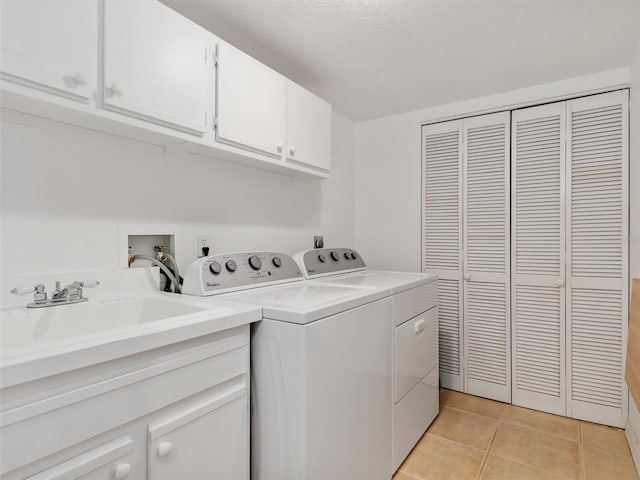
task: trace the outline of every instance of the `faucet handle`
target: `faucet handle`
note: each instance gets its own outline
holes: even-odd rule
[[[43,290],[45,286],[40,285],[36,286],[21,286],[15,287],[9,291],[13,294],[16,295],[26,295],[35,292],[37,288],[38,287],[42,286]]]
[[[45,285],[39,284],[33,287],[23,286],[19,286],[12,289],[10,293],[17,295],[25,295],[30,293],[34,293],[34,300],[36,304],[46,301],[47,295],[45,292]]]
[[[94,279],[89,279],[79,282],[80,286],[84,288],[92,288],[97,286],[101,283],[100,282]]]

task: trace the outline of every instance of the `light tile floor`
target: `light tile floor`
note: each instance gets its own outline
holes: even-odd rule
[[[616,480],[639,480],[623,430],[589,423],[514,406],[443,389],[440,395],[440,414],[396,473],[393,480]]]

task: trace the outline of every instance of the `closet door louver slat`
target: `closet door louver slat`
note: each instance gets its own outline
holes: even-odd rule
[[[461,186],[462,163],[461,156],[461,121],[453,121],[423,127],[422,157],[423,215],[422,268],[424,272],[439,274],[439,364],[441,385],[446,388],[462,390],[462,308],[461,235],[462,235]]]
[[[568,291],[569,401],[569,414],[576,418],[623,427],[626,420],[627,396],[623,375],[623,353],[626,346],[628,303],[628,91],[623,91],[568,101],[568,191],[568,250]]]
[[[562,415],[566,412],[565,359],[565,215],[564,185],[565,179],[565,103],[557,103],[514,111],[512,119],[512,215],[511,219],[512,239],[512,322],[513,334],[512,357],[513,379],[513,404]]]
[[[509,156],[510,114],[506,112],[469,118],[463,121],[464,148],[463,157],[463,256],[465,285],[464,290],[464,326],[465,392],[505,402],[511,402],[509,271]]]

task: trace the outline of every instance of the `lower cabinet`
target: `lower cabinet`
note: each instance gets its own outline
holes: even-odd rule
[[[155,480],[174,480],[179,478],[198,479],[218,478],[223,479],[244,479],[248,478],[248,407],[247,385],[242,381],[233,384],[221,391],[211,395],[196,403],[184,405],[152,422],[148,429],[148,478]]]
[[[27,478],[27,480],[64,480],[68,479],[81,480],[118,480],[134,478],[140,478],[140,472],[134,472],[132,456],[134,445],[132,438],[127,435],[81,454],[51,468]]]
[[[2,390],[0,394],[12,400],[0,405],[0,479],[5,480],[207,480],[211,479],[249,480],[249,326],[245,325],[114,361],[85,368]]]

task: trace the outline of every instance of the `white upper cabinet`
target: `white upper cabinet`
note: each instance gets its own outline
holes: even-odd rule
[[[279,74],[236,48],[222,42],[217,45],[216,106],[217,121],[216,136],[217,141],[278,158],[282,157],[285,144],[285,78]]]
[[[2,0],[1,7],[0,50],[2,78],[8,80],[52,93],[72,98],[81,101],[88,101],[96,88],[98,19],[97,0]]]
[[[207,59],[208,33],[194,23],[155,0],[106,0],[104,16],[104,108],[115,110],[188,132],[201,135],[205,130],[206,96],[208,78],[207,71]]]
[[[313,168],[329,171],[331,159],[331,105],[325,101],[292,82],[288,80],[286,92],[286,126],[287,136],[286,157],[289,161],[302,163]]]

